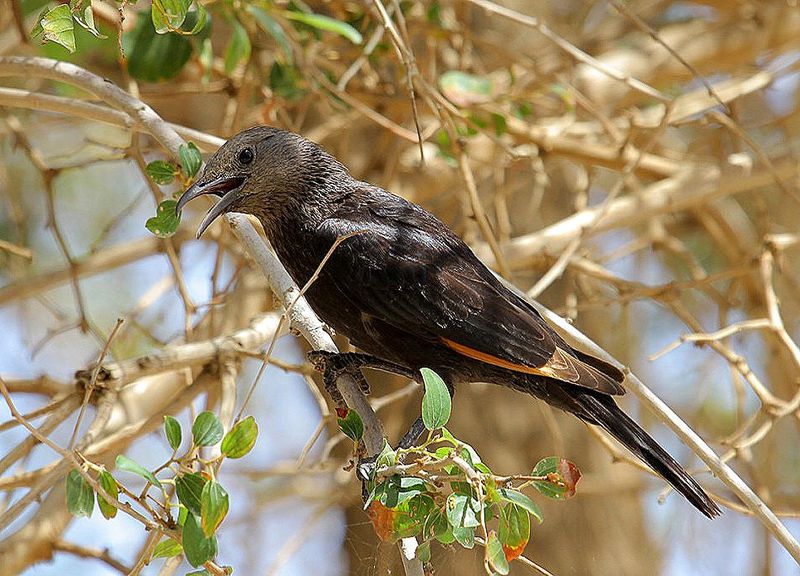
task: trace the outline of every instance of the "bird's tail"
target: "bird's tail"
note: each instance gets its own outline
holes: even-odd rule
[[[611,398],[588,393],[577,392],[571,397],[579,406],[583,418],[602,427],[656,472],[701,512],[709,518],[713,518],[722,512],[698,483],[646,432],[620,409]]]

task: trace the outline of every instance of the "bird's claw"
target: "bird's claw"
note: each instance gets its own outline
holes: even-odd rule
[[[320,350],[317,350],[308,352],[307,357],[317,371],[322,372],[326,372],[332,359],[332,357],[337,355],[336,353]]]

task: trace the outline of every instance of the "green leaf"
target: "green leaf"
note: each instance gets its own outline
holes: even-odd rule
[[[384,443],[381,451],[376,459],[376,469],[395,465],[397,460],[397,456],[396,452],[384,438]]]
[[[176,208],[177,202],[173,200],[163,200],[157,208],[156,216],[152,217],[147,220],[145,225],[148,230],[155,235],[162,238],[166,238],[174,235],[180,223],[180,217],[176,212]]]
[[[458,106],[470,106],[490,102],[493,98],[493,84],[491,80],[459,71],[453,70],[444,73],[439,79],[439,85],[444,96],[449,100]]]
[[[158,543],[155,547],[152,554],[151,559],[174,557],[180,555],[183,551],[182,545],[178,542],[170,538],[168,538]]]
[[[182,530],[182,542],[185,556],[190,565],[197,567],[214,557],[217,553],[217,542],[215,537],[206,537],[195,515],[190,513],[187,517]]]
[[[213,70],[213,58],[214,60],[213,45],[210,38],[205,38],[202,42],[198,59],[202,67],[204,72],[202,80],[203,84],[208,84],[211,78],[211,74]]]
[[[99,484],[114,500],[118,500],[119,488],[116,481],[108,471],[104,470],[100,473],[99,480]],[[102,514],[106,519],[110,519],[116,516],[118,509],[105,499],[102,495],[98,494],[97,500],[99,508]]]
[[[36,23],[32,29],[30,33],[31,37],[37,37],[43,34],[42,22],[45,16],[49,10],[46,8],[40,12],[36,20]]]
[[[359,414],[355,410],[349,409],[345,418],[338,418],[337,421],[342,432],[347,436],[356,442],[358,442],[363,437],[364,429],[363,422]]]
[[[498,489],[498,493],[501,499],[519,506],[536,518],[539,523],[543,523],[543,517],[539,508],[528,496],[518,491],[505,488]]]
[[[533,469],[531,476],[544,476],[552,479],[547,481],[543,480],[533,482],[534,488],[545,496],[556,499],[566,499],[574,496],[577,484],[581,477],[581,471],[575,464],[568,460],[554,456],[541,459]]]
[[[416,550],[415,555],[416,559],[423,563],[428,563],[431,559],[431,553],[430,542],[426,541],[419,545]]]
[[[221,453],[230,458],[240,458],[249,453],[255,444],[258,434],[258,428],[257,424],[252,416],[248,417],[236,423],[224,437],[221,444]]]
[[[197,473],[187,473],[176,477],[175,482],[176,492],[179,502],[194,514],[201,514],[201,501],[203,490],[208,481],[201,475]]]
[[[185,523],[186,519],[190,513],[187,508],[183,505],[178,505],[178,525],[182,527]]]
[[[203,487],[201,497],[201,527],[206,537],[211,537],[215,532],[226,516],[229,508],[229,501],[228,494],[220,484],[214,481],[209,481]]]
[[[166,415],[164,418],[164,428],[166,437],[171,448],[175,451],[179,448],[182,440],[182,430],[179,421],[170,415]]]
[[[437,538],[449,531],[449,526],[445,512],[440,508],[434,508],[429,513],[424,523],[422,535],[423,539]]]
[[[461,457],[467,461],[473,468],[478,468],[478,464],[482,462],[482,461],[476,450],[470,445],[463,441],[453,436],[451,432],[446,428],[442,427],[441,431],[442,435],[441,438],[450,442],[455,447],[459,448]],[[488,467],[483,467],[488,471]]]
[[[449,391],[446,385],[439,375],[429,368],[422,368],[421,371],[423,378],[425,388],[425,392],[422,401],[422,416],[425,427],[429,430],[434,430],[442,427],[446,425],[450,417],[451,411],[451,399]]]
[[[406,500],[394,510],[393,527],[393,535],[398,538],[402,538],[415,536],[420,533],[430,512],[436,508],[433,498],[426,494],[418,494],[413,497]]]
[[[205,411],[197,416],[192,427],[193,443],[198,446],[212,446],[220,441],[223,437],[223,427],[217,416],[213,412]]]
[[[302,80],[302,74],[298,68],[290,64],[283,64],[277,61],[271,66],[269,77],[269,86],[275,95],[286,100],[297,100],[303,97],[305,93],[305,89],[300,85]]]
[[[470,549],[474,548],[475,534],[475,527],[452,527],[452,533],[454,540],[460,544],[463,548]]]
[[[202,164],[202,157],[200,152],[196,145],[192,142],[188,142],[188,143],[179,147],[179,153],[180,161],[184,174],[190,178],[194,177],[199,170]]]
[[[493,113],[491,116],[494,127],[495,133],[497,137],[504,135],[507,131],[507,122],[505,117],[501,114]]]
[[[81,474],[77,470],[73,469],[69,473],[66,480],[66,499],[67,507],[70,513],[77,517],[84,516],[89,518],[92,514],[94,506],[94,492],[91,486]]]
[[[251,44],[247,33],[243,26],[236,20],[231,21],[233,29],[231,37],[225,50],[224,59],[224,69],[226,74],[230,75],[241,62],[245,62],[249,59],[251,52]]]
[[[84,10],[82,15],[78,12],[73,13],[73,18],[80,26],[99,39],[104,39],[108,37],[100,33],[95,26],[93,12],[90,4]]]
[[[170,162],[160,160],[156,160],[147,164],[146,169],[147,174],[151,179],[154,182],[159,185],[167,185],[173,182],[178,171],[175,165]]]
[[[150,18],[138,18],[134,30],[123,34],[123,47],[128,59],[128,69],[132,77],[138,80],[148,82],[156,82],[171,79],[178,75],[190,58],[192,53],[192,44],[189,38],[178,34],[171,34],[161,35],[156,33]],[[192,19],[195,14],[190,14],[187,20],[187,25]]]
[[[402,477],[398,475],[393,475],[380,484],[376,492],[376,496],[382,504],[388,508],[394,508],[406,501],[420,494],[427,492],[427,486],[423,480],[415,477]]]
[[[117,469],[135,474],[145,479],[154,485],[160,488],[161,484],[154,474],[132,459],[124,455],[118,455],[116,458],[115,465]]]
[[[428,5],[426,13],[427,18],[429,23],[433,24],[440,27],[443,27],[443,22],[441,16],[441,6],[439,0],[432,0]]]
[[[164,34],[179,29],[182,25],[187,16],[192,0],[152,0],[151,18],[155,29],[158,34]]]
[[[521,507],[514,504],[509,503],[501,509],[498,528],[499,532],[498,535],[500,540],[503,545],[513,548],[518,548],[527,544],[530,537],[530,517],[527,511]]]
[[[51,41],[56,43],[67,49],[70,53],[75,52],[76,47],[74,31],[74,22],[69,5],[61,4],[47,12],[42,16],[39,22],[43,36],[43,42]],[[38,25],[34,30],[35,33],[39,33]]]
[[[319,30],[332,32],[342,36],[357,45],[361,44],[363,40],[362,35],[354,28],[350,24],[319,14],[312,14],[295,11],[288,11],[283,14],[287,19],[300,22]]]
[[[254,17],[258,25],[268,34],[273,37],[276,42],[280,47],[286,57],[286,61],[291,63],[293,58],[291,46],[285,32],[278,22],[274,19],[263,9],[249,4],[245,10]]]
[[[446,513],[449,524],[454,528],[464,527],[471,528],[477,527],[479,523],[476,512],[479,508],[479,503],[468,495],[462,494],[451,493],[446,500]]]
[[[516,118],[524,120],[533,113],[533,105],[528,102],[523,102],[516,104],[512,104],[512,113]]]
[[[558,472],[558,466],[559,458],[555,456],[552,456],[541,459],[534,467],[531,475],[538,476],[545,476],[549,474]]]
[[[380,497],[382,498],[388,482],[385,479],[382,483],[375,485],[375,479],[377,470],[383,468],[396,464],[396,453],[384,438],[383,448],[372,465],[367,466],[367,471],[369,478],[367,485],[370,491],[362,509],[366,510],[375,498]]]
[[[555,482],[543,481],[535,481],[531,484],[538,492],[547,497],[555,499],[564,499],[567,491],[566,486],[562,486]],[[550,476],[552,473],[558,475],[558,465],[560,458],[552,456],[540,460],[535,466],[531,474],[533,476]]]
[[[499,574],[506,575],[509,573],[509,565],[506,559],[502,544],[495,531],[492,530],[489,534],[485,551],[485,557],[490,567]]]
[[[199,1],[194,4],[196,11],[193,13],[189,13],[184,24],[186,25],[191,24],[191,20],[195,20],[194,24],[187,34],[192,35],[198,34],[205,28],[208,21],[208,12]]]

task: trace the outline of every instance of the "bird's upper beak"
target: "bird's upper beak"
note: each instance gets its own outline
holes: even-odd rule
[[[245,178],[241,176],[221,176],[213,180],[205,182],[197,182],[188,189],[184,193],[177,203],[176,208],[176,213],[180,213],[185,205],[192,200],[202,195],[213,194],[222,198],[210,209],[199,226],[197,233],[198,239],[212,222],[221,215],[227,212],[239,195],[245,183]]]

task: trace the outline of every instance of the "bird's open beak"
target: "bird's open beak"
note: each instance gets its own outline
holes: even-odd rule
[[[222,176],[212,181],[196,183],[186,190],[176,205],[176,213],[180,213],[185,205],[192,200],[202,195],[213,194],[222,198],[210,209],[199,226],[197,233],[198,239],[216,218],[227,212],[238,196],[245,183],[245,178],[241,176]]]

